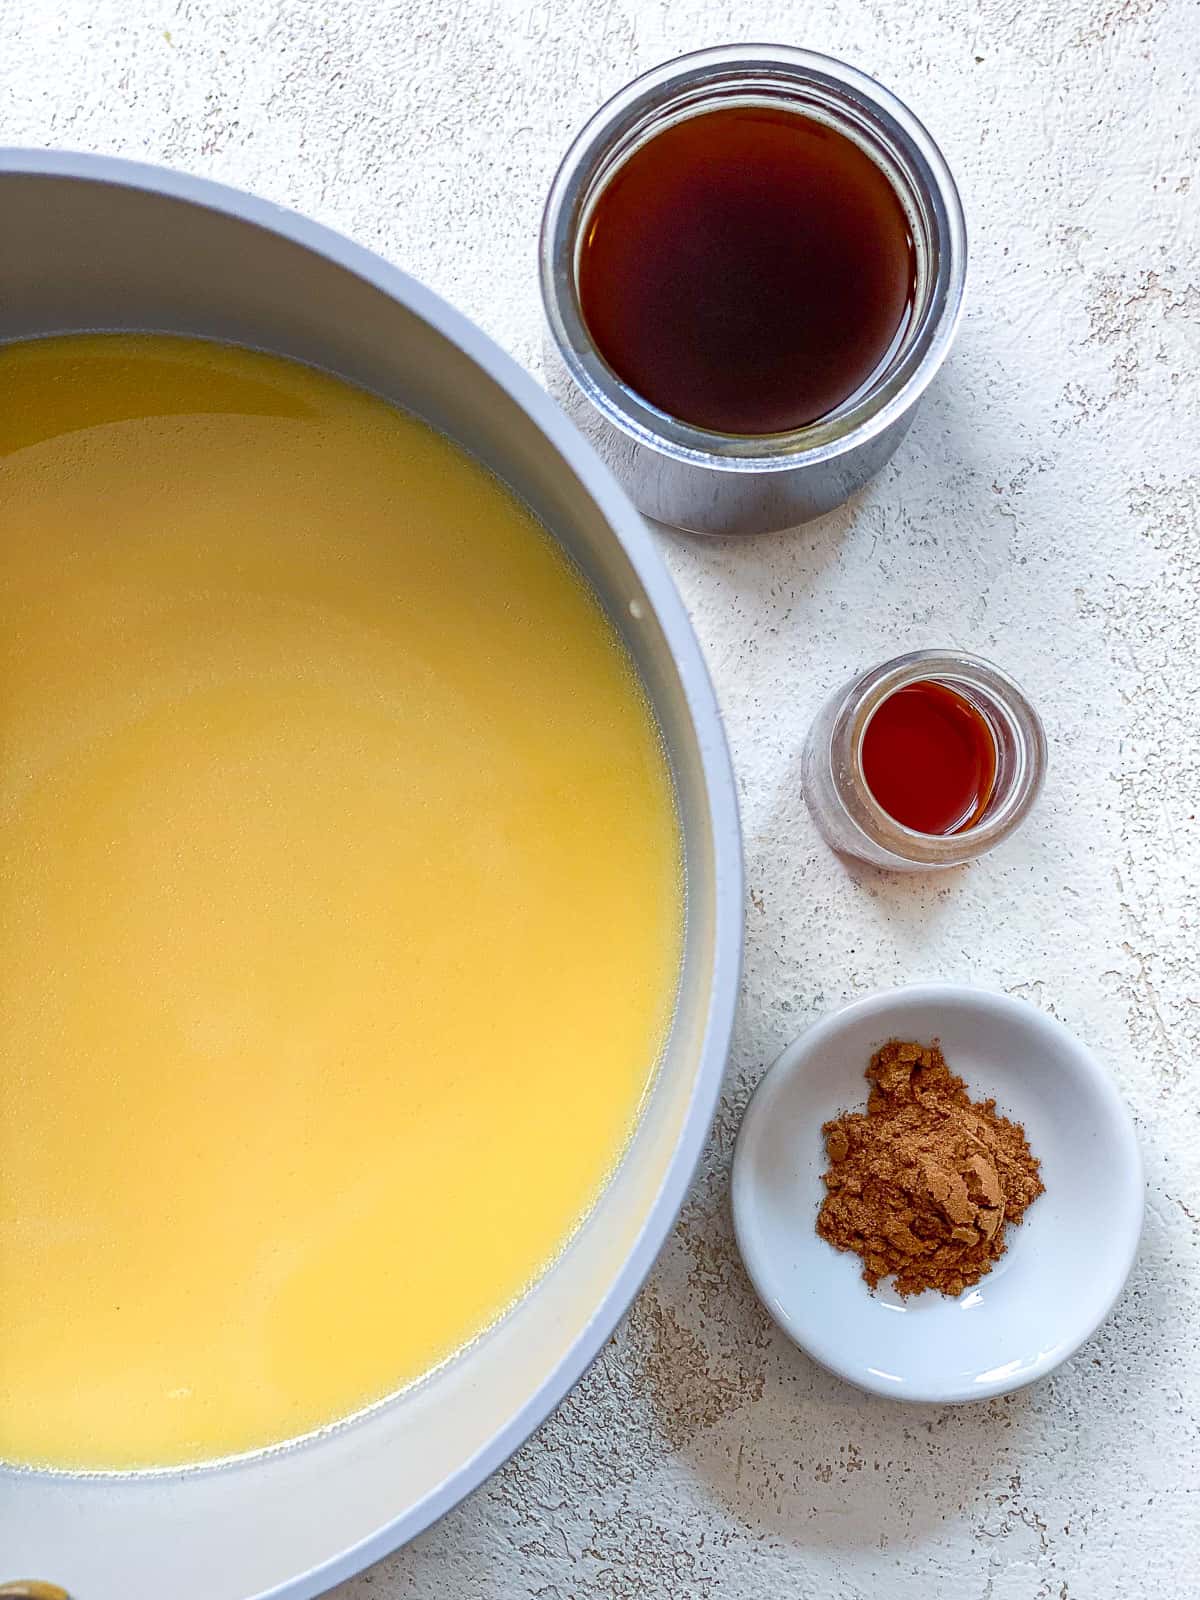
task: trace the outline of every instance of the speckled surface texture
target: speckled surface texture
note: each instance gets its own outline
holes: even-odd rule
[[[1200,227],[1199,10],[1188,0],[988,0],[908,6],[889,0],[553,0],[160,0],[8,0],[0,9],[0,140],[88,148],[172,164],[254,189],[344,230],[426,280],[537,372],[543,343],[533,255],[541,199],[571,130],[636,71],[699,44],[773,38],[840,54],[886,80],[929,123],[961,181],[973,239],[969,307],[956,350],[895,462],[856,505],[800,532],[738,545],[662,537],[715,675],[740,780],[750,887],[744,1004],[722,1112],[675,1237],[632,1313],[565,1406],[492,1481],[411,1547],[337,1591],[340,1600],[681,1600],[964,1596],[990,1600],[1180,1600],[1197,1592],[1200,1533],[1200,985],[1197,981],[1200,639]],[[1148,1208],[1142,1253],[1125,1298],[1103,1330],[1058,1375],[1010,1399],[971,1409],[910,1408],[864,1397],[816,1369],[773,1329],[751,1294],[732,1244],[726,1193],[732,1142],[748,1093],[779,1048],[820,1011],[874,987],[934,976],[994,985],[1055,1013],[1103,1055],[1134,1110],[1147,1164]],[[1047,720],[1053,767],[1037,818],[1008,846],[962,873],[904,881],[846,868],[821,846],[799,797],[799,748],[814,706],[855,667],[908,647],[946,643],[994,657],[1025,685]]]

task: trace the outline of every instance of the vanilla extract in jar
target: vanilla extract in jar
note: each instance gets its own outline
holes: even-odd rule
[[[918,833],[939,836],[959,834],[975,825],[986,813],[994,785],[997,763],[997,741],[990,716],[966,693],[935,679],[919,678],[888,694],[877,706],[864,727],[859,758],[865,785],[874,799],[895,822]]]
[[[997,666],[964,652],[921,650],[895,658],[859,675],[827,700],[815,718],[806,741],[802,766],[803,796],[826,842],[838,851],[895,871],[964,865],[1002,842],[1023,822],[1040,793],[1046,766],[1046,739],[1039,716],[1017,684]]]

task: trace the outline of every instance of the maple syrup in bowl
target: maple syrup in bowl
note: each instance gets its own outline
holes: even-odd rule
[[[893,453],[950,345],[960,313],[966,265],[965,225],[954,181],[931,135],[901,102],[862,72],[825,56],[779,46],[737,46],[695,52],[644,75],[608,102],[576,137],[550,189],[541,236],[542,291],[550,332],[549,385],[650,517],[701,533],[747,533],[789,527],[831,510],[866,483]]]
[[[703,112],[670,126],[637,149],[599,193],[582,242],[578,269],[580,309],[599,352],[617,376],[663,413],[719,435],[787,434],[814,424],[868,391],[896,353],[911,319],[916,289],[915,253],[908,216],[887,174],[856,142],[831,125],[771,105],[749,104]]]

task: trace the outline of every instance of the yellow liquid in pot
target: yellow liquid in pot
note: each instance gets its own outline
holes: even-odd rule
[[[651,714],[618,639],[584,585],[531,516],[488,474],[424,425],[327,376],[247,351],[153,337],[90,335],[0,349],[0,1459],[81,1469],[183,1463],[263,1447],[342,1417],[414,1380],[490,1324],[551,1261],[592,1203],[629,1137],[670,1020],[682,944],[680,846],[670,775]]]

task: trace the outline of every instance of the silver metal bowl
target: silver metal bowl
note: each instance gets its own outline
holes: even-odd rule
[[[552,390],[647,516],[700,534],[741,535],[787,528],[823,515],[863,487],[893,455],[950,348],[961,314],[967,259],[965,219],[954,179],[931,134],[898,98],[860,70],[816,52],[776,45],[742,44],[697,50],[643,74],[602,106],[575,137],[550,187],[541,234],[541,287],[550,335],[547,362]],[[789,111],[834,128],[860,147],[885,172],[909,221],[916,260],[916,294],[908,326],[884,364],[866,387],[827,416],[793,432],[770,435],[723,435],[674,419],[638,395],[610,369],[592,339],[580,306],[577,278],[580,250],[600,195],[623,162],[665,128],[696,114],[734,106],[764,106]]]
[[[743,885],[735,792],[717,708],[695,637],[643,523],[606,468],[539,388],[476,328],[412,279],[332,232],[273,205],[214,184],[110,158],[0,150],[0,341],[78,330],[153,329],[239,342],[325,367],[423,417],[492,468],[539,516],[588,578],[628,645],[657,714],[674,769],[684,833],[688,899],[684,967],[677,1015],[649,1103],[622,1164],[567,1252],[499,1325],[420,1386],[340,1427],[291,1447],[200,1469],[78,1477],[0,1468],[0,1579],[35,1578],[63,1586],[75,1600],[303,1600],[355,1572],[421,1531],[491,1473],[555,1407],[588,1366],[637,1292],[682,1202],[715,1109],[732,1027],[740,970]]]

